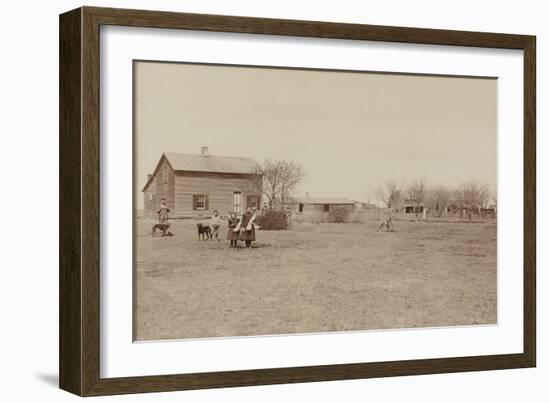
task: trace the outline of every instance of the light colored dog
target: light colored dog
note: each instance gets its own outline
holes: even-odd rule
[[[389,210],[391,211],[386,211],[380,221],[379,227],[379,231],[381,231],[385,227],[387,232],[397,232],[393,224],[394,212],[393,210]]]

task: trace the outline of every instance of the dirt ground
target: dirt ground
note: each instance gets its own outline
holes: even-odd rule
[[[195,220],[181,220],[172,222],[173,237],[151,237],[151,221],[139,219],[137,223],[136,258],[135,340],[147,340],[257,335],[458,325],[495,324],[497,319],[496,222],[463,224],[454,223],[396,222],[396,233],[377,232],[377,221],[365,224],[296,224],[290,231],[257,231],[257,241],[252,249],[228,249],[229,241],[198,241]],[[223,225],[221,235],[225,240],[226,229]]]

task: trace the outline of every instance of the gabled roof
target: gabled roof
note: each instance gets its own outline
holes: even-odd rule
[[[222,156],[189,154],[164,152],[156,165],[152,176],[148,179],[142,190],[144,191],[156,175],[163,159],[166,159],[174,171],[200,172],[217,173],[248,174],[253,174],[258,166],[256,162],[251,158]]]
[[[294,197],[291,202],[295,203],[304,204],[355,204],[355,202],[351,200],[346,198],[336,197]]]
[[[229,173],[250,174],[254,172],[257,166],[256,162],[250,158],[207,155],[186,154],[176,153],[163,153],[172,167],[176,171],[208,172],[221,173]]]

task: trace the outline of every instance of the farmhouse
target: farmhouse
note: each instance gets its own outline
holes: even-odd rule
[[[149,177],[142,191],[144,195],[144,216],[155,217],[161,199],[165,199],[169,208],[171,218],[179,218],[211,215],[214,210],[218,210],[221,215],[225,215],[230,211],[241,213],[248,207],[260,207],[261,196],[258,189],[261,189],[262,177],[255,173],[257,165],[253,159],[249,158],[217,156],[210,155],[207,147],[201,147],[201,154],[163,153],[153,172]]]
[[[311,197],[307,196],[305,197],[296,197],[285,203],[285,206],[293,211],[300,212],[315,211],[328,212],[332,209],[339,208],[345,208],[351,210],[356,208],[356,202],[347,198],[335,197]]]

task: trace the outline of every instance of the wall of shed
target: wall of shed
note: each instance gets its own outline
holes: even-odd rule
[[[302,212],[325,212],[325,204],[310,204],[304,203]],[[355,205],[351,204],[329,204],[329,211],[333,209],[337,209],[344,208],[350,211],[355,209]],[[284,205],[289,208],[293,212],[299,212],[300,208],[300,203],[295,203]]]
[[[355,222],[356,218],[357,217],[366,210],[360,209],[356,209],[354,204],[329,204],[329,210],[325,211],[325,204],[304,204],[303,209],[300,213],[299,208],[299,204],[297,205],[292,204],[288,206],[291,213],[291,223],[324,223],[331,222],[331,212],[337,211],[342,209],[348,211],[348,216],[343,220],[346,222]]]

